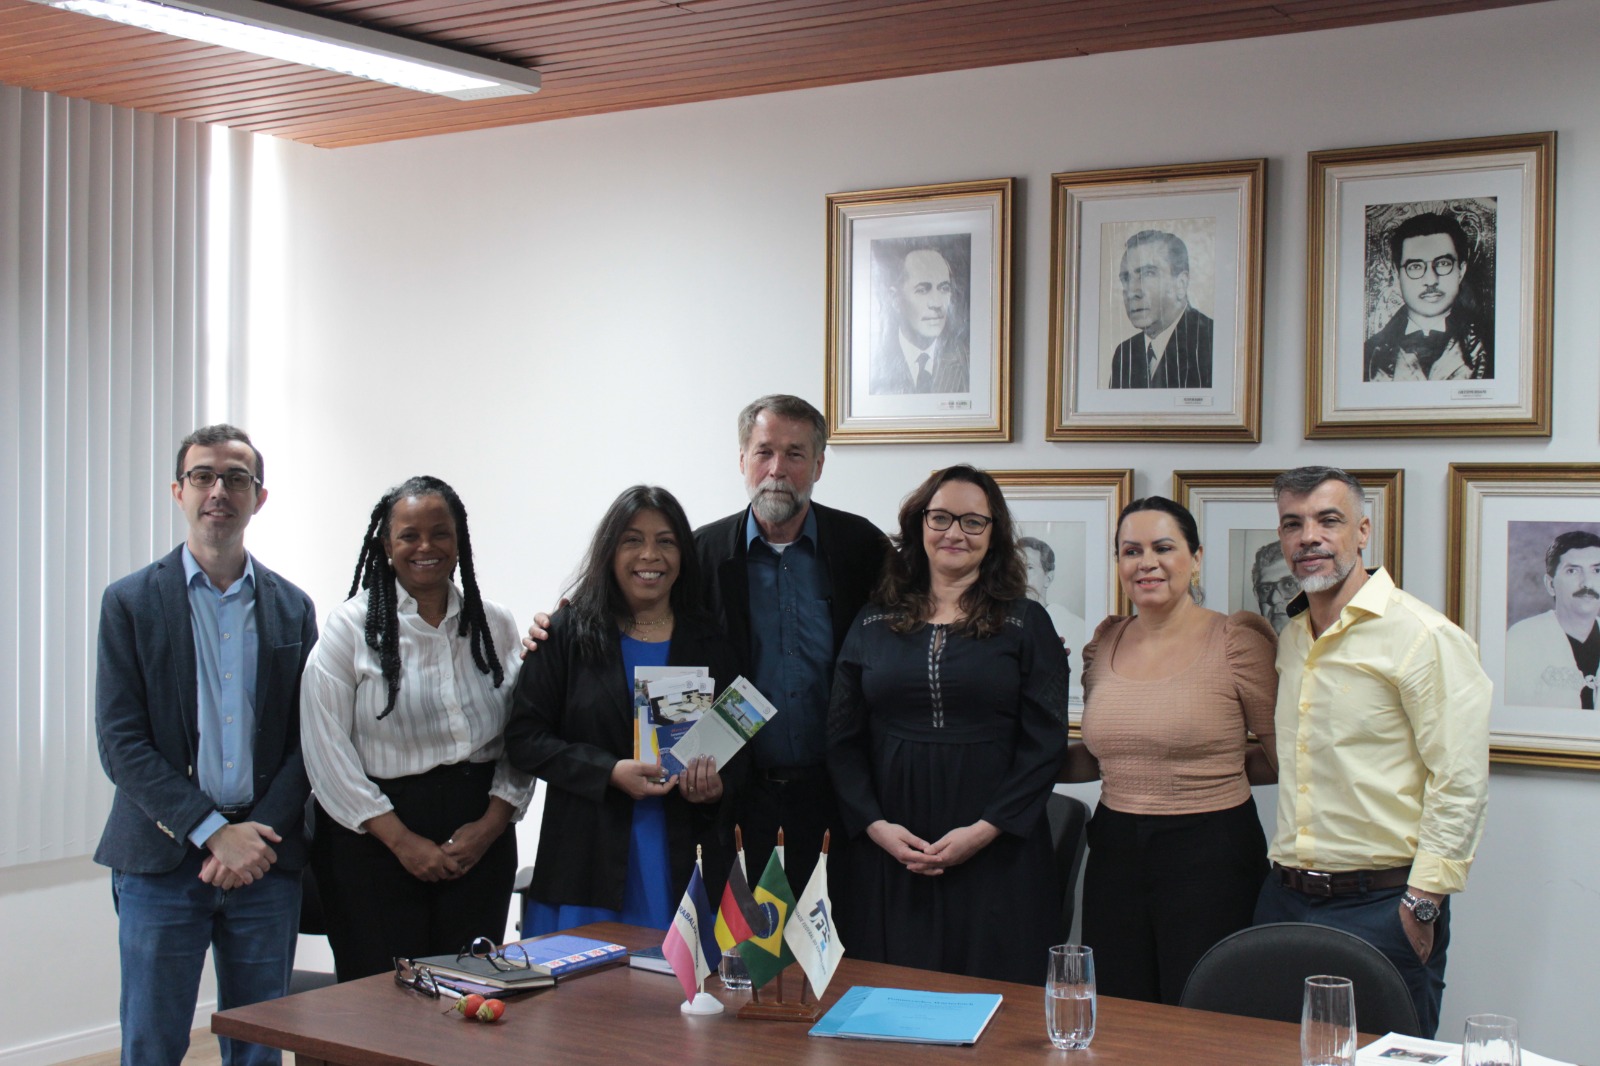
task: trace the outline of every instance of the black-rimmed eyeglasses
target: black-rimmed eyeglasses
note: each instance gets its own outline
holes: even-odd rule
[[[957,515],[943,509],[927,509],[922,512],[928,527],[936,531],[946,531],[954,524],[958,524],[964,533],[974,536],[981,535],[993,521],[991,517],[975,513],[968,513]]]
[[[220,474],[211,468],[197,467],[183,473],[179,480],[187,479],[191,486],[200,491],[208,491],[221,479],[227,492],[231,494],[243,494],[253,486],[260,486],[261,482],[255,476],[244,470],[231,470]]]
[[[487,937],[477,937],[469,945],[458,952],[457,962],[467,957],[487,962],[497,971],[506,972],[516,970],[527,970],[532,968],[532,964],[525,951],[520,945],[514,944],[504,948],[499,948]]]
[[[1455,270],[1459,261],[1456,257],[1449,255],[1442,255],[1434,258],[1431,262],[1419,259],[1408,260],[1402,264],[1402,268],[1407,277],[1413,279],[1421,279],[1431,267],[1433,273],[1439,277],[1445,277],[1451,275]]]
[[[396,956],[393,960],[395,966],[394,979],[397,985],[436,999],[440,997],[440,991],[432,972],[428,967],[417,964],[413,959]]]

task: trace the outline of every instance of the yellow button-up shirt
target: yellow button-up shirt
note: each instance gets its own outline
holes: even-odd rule
[[[1396,587],[1385,570],[1375,571],[1320,638],[1312,638],[1308,612],[1293,618],[1280,635],[1276,664],[1280,679],[1275,714],[1280,788],[1270,857],[1281,865],[1326,872],[1413,867],[1409,882],[1418,889],[1448,894],[1462,890],[1483,829],[1487,797],[1489,717],[1492,685],[1481,667],[1473,640],[1440,613]]]

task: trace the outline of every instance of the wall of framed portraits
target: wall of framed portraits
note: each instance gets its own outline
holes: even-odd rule
[[[369,507],[386,486],[423,471],[450,480],[468,505],[483,593],[526,619],[557,601],[608,501],[636,481],[668,485],[698,523],[742,507],[733,416],[753,396],[786,390],[827,405],[836,324],[829,315],[833,194],[985,182],[987,201],[945,205],[927,234],[872,198],[856,203],[890,261],[931,235],[948,272],[972,282],[944,315],[962,328],[970,406],[948,408],[970,435],[841,440],[830,448],[817,498],[890,526],[899,498],[933,468],[960,460],[1004,471],[1020,511],[1057,560],[1051,603],[1089,629],[1117,593],[1095,553],[1114,494],[1188,491],[1209,512],[1207,578],[1215,606],[1249,605],[1244,572],[1264,546],[1260,473],[1320,461],[1371,472],[1385,527],[1374,547],[1414,594],[1443,609],[1465,563],[1453,549],[1451,467],[1591,463],[1600,447],[1600,260],[1590,252],[1600,231],[1600,21],[1590,0],[1345,30],[1079,58],[697,104],[333,151],[257,141],[247,425],[274,461],[272,504],[251,527],[253,549],[312,593],[324,614],[343,598]],[[1555,131],[1550,309],[1525,329],[1549,335],[1549,435],[1308,435],[1311,153]],[[1527,1045],[1572,1061],[1600,1046],[1588,985],[1600,932],[1600,854],[1587,827],[1600,820],[1600,776],[1586,770],[1496,763],[1487,836],[1456,916],[1442,1033],[1458,1032],[1464,1014],[1493,1009],[1520,1017]],[[1054,198],[1070,192],[1120,235],[1143,219],[1165,222],[1219,270],[1191,301],[1213,321],[1211,381],[1184,392],[1159,417],[1115,396],[1116,350],[1138,322],[1100,290],[1092,319],[1063,314]],[[1600,523],[1594,498],[1552,492],[1548,515],[1513,515],[1504,477],[1476,472],[1473,588],[1510,587],[1506,552],[1548,533],[1540,522]],[[0,927],[73,926],[66,911],[110,906],[100,870],[89,868],[0,893]],[[1197,183],[1184,197],[1141,213],[1092,177],[1130,169],[1157,183],[1169,166]],[[940,414],[877,385],[863,360],[864,423],[903,411],[936,427]],[[1398,383],[1356,422],[1401,423],[1427,394]],[[1466,203],[1509,191],[1396,192],[1405,203]],[[1074,399],[1064,386],[1071,344],[1098,353]],[[1497,365],[1511,366],[1525,332],[1496,318]],[[1357,396],[1368,386],[1361,344],[1351,362],[1330,380]],[[1376,292],[1352,320],[1384,325],[1396,305]],[[1075,435],[1070,400],[1111,430]],[[1008,179],[1008,247],[996,229],[999,180]],[[1255,218],[1248,182],[1259,183],[1259,258],[1247,269]],[[1256,160],[1260,171],[1211,175],[1203,164]],[[1351,208],[1385,226],[1382,195]],[[856,259],[865,278],[884,268],[869,246]],[[1494,624],[1530,607],[1506,594]]]

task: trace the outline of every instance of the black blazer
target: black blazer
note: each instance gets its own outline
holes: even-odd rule
[[[189,835],[216,807],[199,786],[197,776],[198,704],[196,655],[180,546],[162,559],[112,584],[104,592],[98,640],[96,719],[101,763],[117,790],[94,861],[130,873],[165,873],[177,867],[185,857]],[[314,605],[302,590],[255,561],[254,570],[258,655],[253,762],[255,803],[249,818],[273,827],[284,839],[274,846],[278,869],[297,870],[305,866],[304,810],[309,788],[300,750],[299,711],[300,676],[317,636]]]
[[[859,610],[867,602],[880,577],[888,542],[883,532],[863,517],[811,502],[817,518],[818,550],[826,565],[830,586],[830,607],[835,659]],[[709,604],[739,656],[740,666],[747,675],[753,673],[753,648],[750,621],[746,531],[747,509],[699,528],[694,536]]]
[[[552,617],[548,639],[525,661],[517,680],[504,740],[511,764],[548,782],[531,892],[540,902],[622,909],[634,802],[608,783],[616,762],[633,756],[633,708],[622,665],[620,636],[609,642],[603,662],[591,662],[578,655],[569,608],[562,608]],[[676,789],[665,797],[674,898],[681,897],[690,877],[697,843],[713,845],[718,804],[689,804]],[[709,667],[719,692],[738,675],[733,651],[711,624],[680,617],[675,623],[668,664]],[[705,869],[709,880],[720,857],[706,856]]]

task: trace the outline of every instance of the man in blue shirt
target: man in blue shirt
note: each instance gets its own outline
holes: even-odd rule
[[[244,529],[266,501],[263,460],[242,430],[218,424],[197,430],[180,444],[172,493],[190,528],[186,542],[160,560],[110,586],[103,597],[96,683],[96,720],[102,763],[117,790],[95,860],[112,868],[121,962],[122,1063],[143,1066],[178,1066],[186,1053],[207,947],[213,951],[220,1009],[281,996],[287,991],[298,928],[301,869],[306,858],[302,826],[308,787],[299,746],[299,678],[316,636],[314,607],[304,592],[254,561],[244,548]],[[221,1037],[222,1062],[231,1066],[280,1062],[279,1051]]]
[[[882,532],[865,518],[811,502],[812,487],[823,471],[827,421],[809,402],[791,395],[769,395],[753,401],[739,415],[740,467],[751,503],[748,508],[696,530],[695,541],[712,606],[741,659],[741,670],[782,712],[754,738],[747,771],[730,780],[722,817],[742,830],[752,878],[765,866],[780,826],[785,834],[785,869],[798,896],[816,864],[824,831],[833,829],[829,873],[837,884],[846,842],[826,764],[826,719],[835,658],[857,612],[867,601],[879,577],[887,543]]]

